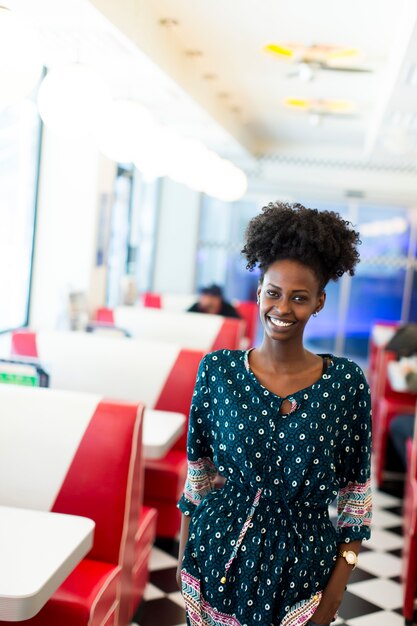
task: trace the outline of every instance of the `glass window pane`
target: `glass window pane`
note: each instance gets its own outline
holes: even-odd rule
[[[149,182],[145,182],[137,170],[135,172],[130,239],[131,256],[128,270],[130,274],[135,275],[137,288],[140,293],[150,291],[152,283],[157,229],[158,203],[160,188],[160,181]]]
[[[2,226],[0,230],[0,266],[3,270],[0,274],[0,292],[8,296],[3,298],[0,310],[0,330],[15,328],[27,324],[34,228],[36,191],[38,172],[38,160],[40,133],[40,122],[35,103],[29,100],[24,100],[0,111],[0,177]]]
[[[338,325],[339,307],[340,281],[329,283],[326,288],[326,300],[324,308],[320,312],[316,318],[312,317],[306,327],[304,337],[307,348],[314,352],[326,352],[333,353],[335,348],[335,343]]]
[[[367,357],[369,334],[375,320],[401,320],[404,289],[406,260],[408,254],[410,235],[410,226],[408,209],[399,207],[360,206],[356,226],[360,233],[362,244],[360,248],[361,260],[351,281],[349,303],[346,316],[345,331],[345,352],[352,356]]]
[[[107,292],[107,296],[106,300],[107,306],[113,307],[120,303],[121,299],[122,279],[125,275],[127,270],[129,235],[130,212],[132,188],[132,174],[130,170],[119,167],[114,188],[114,200],[112,208],[110,234],[108,265]]]

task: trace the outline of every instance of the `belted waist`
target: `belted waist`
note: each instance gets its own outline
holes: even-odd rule
[[[228,572],[245,538],[246,532],[252,523],[252,519],[260,503],[265,499],[277,504],[276,511],[278,519],[283,518],[291,523],[294,533],[294,539],[302,543],[305,541],[298,527],[298,518],[305,516],[305,509],[308,509],[309,515],[328,516],[328,508],[321,503],[313,503],[310,501],[288,501],[285,497],[282,484],[277,487],[277,499],[269,498],[265,495],[269,489],[259,486],[256,490],[251,482],[247,483],[228,479],[222,489],[226,498],[228,491],[234,494],[239,494],[239,492],[244,492],[246,496],[244,504],[247,512],[247,516],[241,527],[230,557],[225,566],[224,576],[220,579],[222,584],[226,584]],[[233,501],[235,506],[236,500]]]
[[[328,506],[324,505],[322,501],[302,500],[288,500],[284,491],[284,487],[281,482],[280,486],[274,485],[274,490],[252,481],[245,483],[241,481],[228,478],[222,489],[226,496],[229,491],[234,494],[242,491],[246,496],[245,506],[252,501],[258,490],[262,490],[262,500],[271,502],[286,510],[289,509],[294,513],[303,513],[307,508],[309,513],[318,514],[326,514],[328,511]]]

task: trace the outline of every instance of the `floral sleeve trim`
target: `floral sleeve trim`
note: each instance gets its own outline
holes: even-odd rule
[[[188,461],[188,472],[184,490],[184,498],[196,506],[198,506],[206,495],[213,489],[212,483],[217,474],[217,469],[211,459],[207,457],[197,459],[197,461]]]
[[[291,607],[280,624],[280,626],[302,626],[308,623],[308,622],[314,614],[322,598],[322,591],[318,591],[313,596],[308,599],[300,601]]]
[[[344,488],[340,490],[338,498],[338,515],[337,528],[343,528],[357,526],[370,526],[372,518],[372,502],[371,483],[370,479],[363,483],[351,482]]]

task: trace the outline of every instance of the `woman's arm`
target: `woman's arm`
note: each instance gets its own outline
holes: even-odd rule
[[[181,589],[180,575],[181,567],[189,532],[190,519],[196,508],[208,493],[214,489],[213,481],[218,471],[213,462],[213,453],[210,441],[211,437],[210,406],[210,394],[207,357],[206,355],[200,363],[190,411],[187,441],[187,455],[188,461],[187,476],[183,493],[178,503],[178,507],[182,513],[177,580]]]
[[[311,620],[319,624],[330,624],[335,617],[343,598],[344,592],[354,566],[349,565],[343,557],[338,557],[334,568],[327,585],[323,592],[322,598],[318,607]],[[361,541],[352,541],[338,545],[338,551],[350,550],[358,554],[361,546]]]
[[[191,516],[183,514],[181,519],[180,538],[179,545],[178,562],[176,578],[178,586],[180,590],[182,589],[181,582],[181,573],[182,561],[184,554],[185,548],[188,538],[189,528]]]
[[[352,384],[356,392],[350,423],[348,421],[349,434],[342,448],[337,470],[339,482],[339,491],[337,500],[338,516],[336,530],[338,537],[338,552],[352,551],[358,554],[360,549],[362,540],[369,538],[372,512],[371,481],[370,482],[371,424],[370,399],[369,388],[362,372],[356,364]],[[333,620],[342,601],[344,592],[352,570],[354,566],[348,564],[344,558],[338,556],[334,568],[322,595],[320,603],[312,617],[312,621],[321,624],[328,624]]]

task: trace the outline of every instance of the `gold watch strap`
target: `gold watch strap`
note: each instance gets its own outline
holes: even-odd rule
[[[346,563],[352,566],[354,570],[355,566],[356,567],[358,559],[358,555],[352,550],[343,550],[339,549],[338,553],[338,557],[339,556],[345,559]],[[351,553],[355,554],[356,560],[355,558],[355,563],[349,563],[346,557],[346,553],[348,552],[353,552]]]

